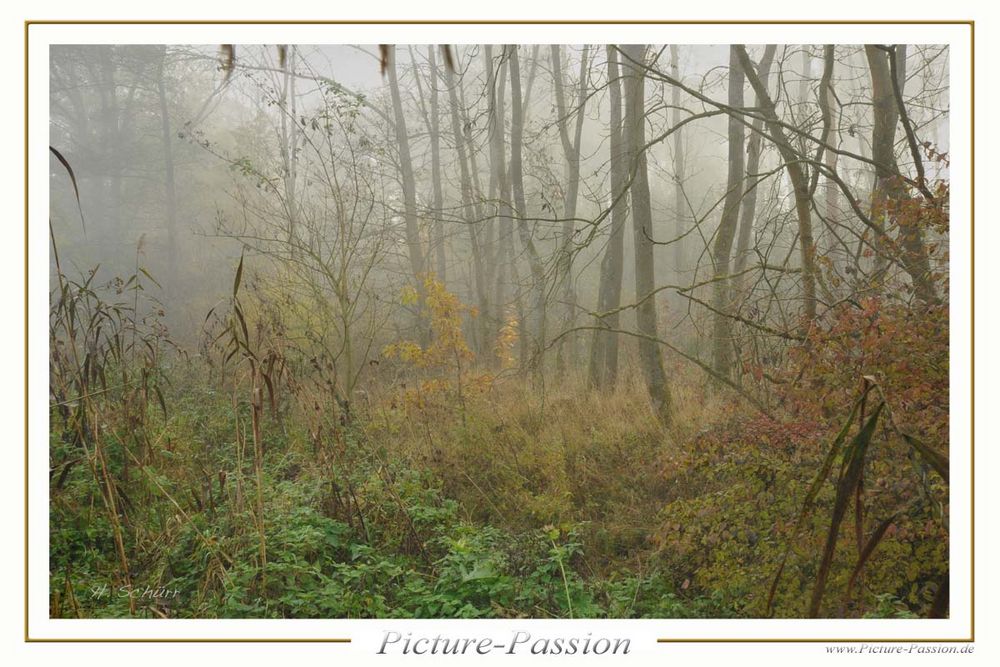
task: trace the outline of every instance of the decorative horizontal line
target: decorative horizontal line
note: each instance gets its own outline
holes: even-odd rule
[[[35,638],[25,637],[25,643],[352,643],[351,638],[213,638]]]
[[[829,644],[870,642],[879,643],[971,643],[975,640],[971,638],[838,638],[778,638],[774,639],[762,638],[658,638],[656,643],[831,643]]]
[[[408,20],[243,20],[208,19],[204,20],[133,20],[129,19],[111,20],[29,20],[24,21],[26,25],[130,25],[281,25],[974,25],[974,20],[757,20],[636,20],[620,19],[598,20],[519,20],[509,19],[487,20],[436,20],[430,19]]]

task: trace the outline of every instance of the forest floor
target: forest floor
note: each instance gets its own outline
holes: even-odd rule
[[[349,417],[330,406],[288,395],[255,411],[253,399],[204,380],[208,371],[199,361],[178,362],[159,400],[150,402],[137,430],[135,418],[106,412],[121,428],[109,428],[100,459],[110,473],[80,464],[53,473],[51,488],[51,614],[55,617],[445,617],[716,617],[805,616],[835,497],[834,483],[824,484],[798,526],[805,499],[850,405],[828,420],[765,416],[678,363],[671,365],[678,425],[667,428],[657,421],[640,386],[622,382],[614,393],[596,392],[571,379],[544,390],[516,378],[457,393],[446,387],[420,392],[395,386],[362,395]],[[864,510],[838,538],[821,614],[836,616],[927,616],[947,564],[947,530],[933,515],[937,488],[924,476],[894,475],[910,458],[904,447],[886,446],[871,461]],[[864,536],[880,530],[878,547],[855,582],[852,574]],[[73,460],[73,445],[53,428],[53,461]],[[106,495],[95,479],[114,479],[117,521],[107,510]],[[900,497],[924,498],[904,511],[895,509]],[[782,562],[784,566],[771,601],[769,591]],[[894,510],[889,528],[875,526]]]

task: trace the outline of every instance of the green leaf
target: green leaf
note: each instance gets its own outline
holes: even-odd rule
[[[843,606],[846,612],[846,606],[850,598],[857,580],[865,565],[884,536],[888,528],[896,518],[896,514],[893,514],[881,522],[872,535],[868,540],[859,556],[858,561],[850,577],[846,593],[844,599]],[[846,617],[846,613],[842,613],[841,615]]]
[[[241,252],[240,260],[238,266],[235,276],[233,288],[233,297],[236,298],[241,282],[243,272],[244,260],[244,254]]]
[[[81,204],[80,194],[75,174],[67,159],[56,149],[50,145],[49,148],[51,153],[53,154],[66,170],[71,180],[74,191],[77,204],[81,219],[81,224],[85,235],[86,233],[86,227]]]
[[[835,438],[819,471],[811,483],[798,516],[791,539],[787,545],[780,564],[770,587],[766,608],[766,612],[769,617],[773,610],[773,603],[779,582],[784,570],[793,545],[799,534],[808,516],[820,489],[828,477],[843,443],[846,439],[860,406],[873,387],[869,385],[863,393],[856,401],[848,417]]]
[[[906,433],[900,433],[904,440],[920,454],[920,455],[942,478],[947,483],[949,483],[949,459],[918,439]]]
[[[158,281],[143,267],[139,267],[139,271],[144,275],[158,287],[162,289],[162,287]]]
[[[818,616],[834,553],[841,523],[847,511],[852,496],[860,480],[868,447],[885,404],[881,401],[869,418],[844,452],[833,511],[823,553],[809,607],[809,617],[814,618]]]

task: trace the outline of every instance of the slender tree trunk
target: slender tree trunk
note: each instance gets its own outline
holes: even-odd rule
[[[587,90],[588,47],[584,46],[581,56],[578,93],[574,113],[576,114],[573,137],[570,136],[569,118],[570,112],[567,108],[562,77],[561,46],[551,45],[552,74],[557,108],[559,133],[565,160],[566,185],[563,202],[563,216],[557,272],[564,312],[562,326],[571,330],[575,324],[577,299],[573,283],[573,242],[580,176],[580,147]],[[557,373],[560,377],[565,371],[566,359],[568,355],[570,365],[576,365],[576,337],[573,332],[561,337],[556,359]],[[568,354],[563,350],[568,347]]]
[[[762,136],[764,120],[758,117],[753,120],[748,144],[746,170],[749,191],[743,200],[737,242],[737,248],[735,258],[735,273],[740,274],[745,270],[750,256],[750,244],[755,219],[758,188],[756,187],[763,145]],[[766,46],[756,70],[765,89],[769,88],[769,76],[777,45],[770,44]],[[743,294],[743,276],[736,278],[737,294]],[[760,107],[762,103],[758,96],[755,100],[755,107]]]
[[[447,280],[447,264],[445,242],[444,224],[442,219],[444,203],[442,183],[440,152],[440,115],[438,85],[438,74],[435,56],[436,47],[431,44],[428,48],[428,60],[431,73],[429,79],[430,115],[430,128],[431,172],[433,198],[432,205],[434,209],[435,220],[433,225],[436,274],[438,280],[445,284]]]
[[[475,226],[476,240],[480,256],[479,265],[481,273],[477,280],[482,286],[478,293],[482,295],[479,305],[481,315],[479,321],[482,338],[485,342],[488,336],[490,322],[495,320],[492,316],[490,296],[495,274],[494,237],[494,219],[484,214],[482,199],[483,191],[477,157],[478,153],[472,135],[473,122],[468,115],[468,106],[465,100],[463,79],[460,78],[457,86],[460,99],[459,107],[463,130],[463,138],[465,142],[472,185],[471,197],[475,219],[480,223]]]
[[[511,136],[511,159],[510,170],[514,203],[516,210],[518,232],[521,243],[527,255],[531,277],[533,300],[525,326],[525,331],[533,340],[529,341],[525,340],[522,344],[529,345],[528,366],[532,373],[538,372],[541,362],[541,351],[545,341],[545,305],[544,268],[539,254],[533,240],[531,227],[529,223],[523,180],[522,153],[524,117],[525,106],[522,99],[518,45],[508,45],[512,111]]]
[[[500,76],[496,76],[496,67],[493,61],[492,45],[484,45],[484,63],[487,73],[489,160],[490,158],[491,178],[497,199],[495,206],[498,215],[496,220],[497,242],[497,264],[494,300],[498,319],[504,319],[503,309],[506,302],[507,274],[508,264],[513,261],[514,254],[512,250],[513,236],[512,231],[513,219],[511,205],[511,188],[506,166],[504,93],[506,68],[506,59],[501,57]]]
[[[173,142],[164,81],[167,53],[164,45],[159,65],[157,80],[157,90],[162,137],[164,166],[165,206],[168,240],[168,283],[174,291],[178,289],[177,280],[178,276],[177,265],[178,243],[177,216],[177,205],[173,151]]]
[[[671,423],[671,398],[660,349],[655,296],[655,273],[651,202],[645,150],[645,110],[644,89],[645,73],[642,67],[645,61],[646,45],[622,45],[621,50],[627,73],[625,81],[625,95],[626,107],[624,131],[633,178],[631,188],[632,212],[635,251],[636,313],[640,362],[654,409],[663,422]]]
[[[818,87],[817,98],[821,113],[822,127],[820,140],[822,144],[836,144],[836,139],[832,138],[834,131],[833,104],[831,89],[835,64],[835,47],[832,43],[823,46],[823,70]],[[828,216],[830,212],[830,186],[835,184],[828,174],[824,179],[824,205],[820,216],[822,223],[817,241],[817,251],[826,260],[825,265],[835,270],[833,251],[836,231],[831,220]],[[820,161],[828,169],[835,173],[836,160],[830,161],[829,156],[837,154],[832,150],[828,150],[822,145],[817,149],[821,154],[817,156],[810,190],[814,193],[819,184],[820,175],[822,171],[819,166]],[[818,269],[817,280],[827,297],[832,301],[832,296],[821,269]]]
[[[682,283],[684,273],[687,243],[685,235],[688,231],[686,222],[688,209],[685,199],[683,185],[685,177],[685,153],[683,143],[683,129],[674,132],[673,139],[674,216],[675,218],[674,271],[678,284]],[[680,90],[679,86],[673,86],[671,96],[671,114],[673,127],[677,127],[681,121],[680,98]],[[671,75],[675,81],[680,81],[678,49],[677,44],[670,44],[670,59]]]
[[[798,226],[800,256],[801,260],[802,296],[804,316],[810,323],[814,320],[817,313],[815,270],[815,251],[811,215],[812,202],[808,180],[799,158],[798,152],[794,149],[786,136],[775,111],[775,106],[767,90],[756,73],[743,45],[734,45],[741,67],[754,90],[762,107],[760,111],[764,116],[772,140],[778,148],[793,188]]]
[[[730,308],[730,257],[737,228],[740,205],[744,188],[744,150],[745,134],[742,119],[730,114],[728,122],[728,169],[727,188],[721,220],[713,244],[714,275],[713,292],[714,318],[713,329],[713,363],[716,373],[724,377],[729,377],[732,364],[731,320],[727,312]],[[744,105],[744,77],[735,48],[731,45],[730,52],[728,106],[734,109],[742,109]]]
[[[101,133],[103,137],[102,147],[105,158],[107,179],[104,192],[105,203],[102,209],[108,220],[109,244],[122,244],[125,230],[122,225],[122,145],[121,116],[118,97],[118,83],[116,79],[116,70],[113,59],[115,47],[107,46],[99,49],[99,66],[101,106]]]
[[[527,116],[529,105],[534,83],[536,77],[539,61],[540,44],[533,45],[530,57],[530,68],[526,84],[521,86],[522,92],[522,103],[521,108],[522,118]]]
[[[898,111],[893,98],[888,64],[883,53],[876,46],[865,45],[865,55],[868,63],[872,86],[872,99],[874,107],[874,117],[872,137],[872,159],[875,163],[875,175],[872,193],[872,217],[880,230],[881,236],[885,237],[888,228],[887,221],[890,202],[901,197],[902,184],[898,182],[898,172],[894,152],[895,128],[898,121]],[[885,238],[878,238],[877,243],[880,250],[875,263],[875,282],[880,285],[888,268],[888,257],[891,253]]]
[[[416,190],[408,137],[400,94],[396,68],[395,45],[389,45],[387,72],[393,111],[395,139],[397,144],[404,205],[404,216],[406,241],[411,273],[414,279],[418,297],[417,325],[420,342],[426,344],[429,334],[425,322],[425,310],[426,290],[424,285],[425,273],[425,260],[420,238],[416,201]]]
[[[469,233],[472,254],[474,286],[478,307],[482,316],[476,337],[476,348],[480,353],[484,349],[486,332],[483,327],[487,320],[489,305],[482,244],[480,236],[480,219],[475,202],[474,187],[469,165],[469,156],[466,149],[467,145],[462,126],[458,87],[461,83],[456,80],[453,71],[449,68],[446,72],[446,84],[449,92],[451,127],[460,170],[460,185],[464,219]]]
[[[810,45],[801,45],[800,57],[801,61],[801,76],[799,80],[797,103],[797,112],[794,117],[799,128],[805,128],[810,111],[809,89],[812,78],[812,56],[810,50]],[[806,137],[802,135],[797,135],[797,144],[801,153],[806,155],[809,151],[810,146]]]
[[[607,53],[610,108],[610,195],[611,201],[609,241],[601,263],[601,268],[597,311],[608,315],[599,319],[598,326],[610,329],[606,332],[599,329],[594,331],[588,375],[592,386],[600,388],[612,387],[617,380],[619,344],[618,334],[613,331],[620,328],[620,314],[615,310],[620,307],[622,287],[625,219],[627,212],[626,169],[622,131],[621,88],[617,51],[615,45],[607,45]]]
[[[295,46],[284,46],[285,54],[282,70],[282,90],[279,104],[281,115],[280,123],[281,133],[280,151],[282,160],[285,206],[289,225],[288,232],[288,240],[291,251],[295,254],[298,241],[298,209],[297,205],[296,158],[297,133],[294,61],[295,61]]]
[[[889,59],[890,55],[878,46],[865,45],[871,78],[875,118],[872,140],[872,155],[876,170],[876,183],[873,195],[873,211],[887,234],[889,227],[884,223],[894,220],[898,208],[909,197],[899,171],[894,152],[896,127],[899,121],[899,113],[894,91]],[[929,262],[923,240],[922,231],[915,220],[898,225],[898,238],[902,251],[900,259],[904,269],[909,274],[917,297],[926,302],[936,301],[936,293],[930,277]],[[897,65],[897,75],[902,70]]]
[[[840,188],[832,178],[828,176],[824,178],[824,200],[823,209],[826,222],[828,241],[823,249],[832,262],[835,270],[843,265],[838,259],[843,257],[839,250],[836,230],[840,223],[840,212],[841,208],[840,193]],[[832,127],[828,142],[833,146],[839,148],[841,141],[840,125],[839,118],[833,118],[835,105],[837,101],[832,76],[824,88],[820,92],[826,111],[831,117]],[[826,150],[823,164],[830,173],[836,173],[838,165],[838,153],[831,150]],[[831,58],[834,54],[828,52]],[[833,47],[828,45],[827,50]]]

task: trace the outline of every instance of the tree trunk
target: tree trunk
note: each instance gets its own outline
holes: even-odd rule
[[[472,136],[473,121],[470,119],[464,93],[464,80],[460,78],[457,85],[459,97],[464,142],[465,141],[472,187],[472,202],[475,219],[478,224],[474,226],[476,234],[476,244],[479,249],[478,265],[480,273],[477,278],[477,288],[482,296],[479,306],[480,310],[479,322],[481,337],[484,341],[489,337],[489,324],[495,320],[491,314],[490,293],[496,270],[494,251],[494,221],[491,217],[484,215],[482,200],[483,191],[477,159],[477,152]]]
[[[810,190],[815,194],[822,170],[819,165],[821,161],[830,174],[835,173],[836,159],[831,160],[829,156],[836,156],[835,151],[826,149],[824,144],[836,144],[836,139],[831,139],[834,132],[832,85],[835,62],[835,45],[826,43],[823,48],[823,69],[817,93],[817,100],[821,111],[822,129]],[[836,272],[833,251],[836,232],[832,221],[828,216],[831,206],[831,196],[830,187],[836,185],[829,175],[824,178],[824,204],[822,212],[817,211],[822,222],[817,239],[817,252],[825,259],[825,263],[832,273]],[[823,271],[818,269],[817,281],[830,301],[834,301],[827,282],[823,276]]]
[[[746,269],[750,254],[750,240],[752,236],[756,210],[757,194],[758,190],[756,186],[762,150],[763,119],[758,117],[753,120],[748,144],[746,169],[748,192],[742,202],[742,206],[735,259],[735,273],[740,274]],[[769,76],[777,45],[770,44],[766,46],[756,70],[765,89],[769,88]],[[736,293],[742,295],[743,276],[739,276],[734,284],[739,286]],[[755,99],[755,107],[760,107],[762,103],[759,97]]]
[[[498,269],[496,277],[495,304],[503,310],[502,316],[506,325],[514,317],[521,344],[519,348],[520,365],[523,369],[529,366],[529,350],[524,300],[519,288],[520,282],[515,244],[515,219],[512,201],[512,184],[506,156],[506,142],[505,95],[509,65],[508,47],[502,46],[498,78],[494,79],[491,120],[491,161],[499,195],[498,210],[500,217],[498,232]],[[492,56],[491,46],[488,54]]]
[[[645,150],[645,120],[644,80],[645,45],[623,45],[621,50],[627,71],[625,82],[625,96],[626,108],[624,130],[632,176],[631,195],[635,254],[636,312],[637,328],[640,335],[638,343],[640,362],[654,409],[664,423],[671,422],[671,397],[664,369],[658,337],[657,311],[655,297],[655,276],[651,202]]]
[[[683,130],[679,129],[674,132],[673,139],[674,214],[675,220],[674,263],[674,271],[678,284],[682,283],[685,264],[687,241],[684,235],[688,232],[686,223],[687,213],[687,205],[685,199],[683,185],[685,177],[685,156],[683,142]],[[677,127],[681,121],[680,98],[680,90],[679,86],[673,86],[671,95],[672,115],[672,126]],[[680,81],[678,50],[677,44],[670,44],[670,59],[671,75],[675,81]]]
[[[413,277],[418,297],[418,310],[416,320],[420,342],[426,344],[429,334],[425,322],[425,262],[420,237],[416,201],[415,179],[413,171],[408,137],[399,89],[396,67],[395,45],[390,45],[388,54],[387,72],[394,117],[393,122],[398,153],[404,204],[404,217],[406,241],[411,273]]]
[[[611,200],[610,223],[610,237],[601,264],[597,312],[610,314],[599,319],[598,326],[605,327],[610,331],[594,330],[588,376],[592,386],[600,388],[612,387],[617,380],[619,343],[618,336],[614,331],[620,328],[620,314],[614,311],[620,307],[622,286],[625,218],[627,212],[626,169],[622,131],[621,89],[617,51],[615,45],[607,45],[608,74],[610,107],[610,196]]]
[[[764,116],[770,136],[780,153],[793,188],[797,216],[801,265],[803,313],[808,322],[812,322],[816,317],[817,309],[815,279],[815,252],[811,216],[811,198],[809,184],[798,154],[787,138],[776,114],[775,107],[766,88],[757,75],[743,45],[734,45],[741,67],[754,90],[761,105],[760,113]]]
[[[286,52],[282,69],[282,90],[279,104],[281,133],[280,144],[283,172],[285,208],[289,225],[288,232],[288,241],[290,250],[294,255],[298,242],[298,227],[296,146],[297,140],[296,102],[294,65],[295,57],[295,46],[285,46]]]
[[[872,155],[876,170],[876,183],[873,194],[873,217],[881,220],[881,227],[888,233],[887,221],[894,221],[895,213],[902,203],[909,198],[895,158],[894,148],[896,128],[899,118],[889,60],[890,55],[878,46],[866,45],[865,49],[871,76],[875,119],[872,140]],[[906,221],[898,226],[898,239],[902,250],[900,259],[904,269],[910,276],[916,295],[925,302],[936,301],[936,293],[930,277],[929,262],[923,240],[922,231],[916,221]],[[903,68],[897,67],[897,75]]]
[[[521,243],[527,255],[531,277],[533,300],[525,325],[525,331],[532,340],[524,340],[523,344],[529,346],[528,365],[532,373],[538,372],[541,362],[541,353],[545,338],[545,308],[544,267],[532,237],[532,232],[529,222],[523,182],[522,152],[524,115],[525,106],[522,99],[518,45],[508,45],[512,110],[510,171],[514,203],[516,210],[518,232]]]
[[[489,307],[485,274],[483,252],[479,229],[480,219],[475,202],[475,191],[469,165],[469,156],[466,149],[466,139],[463,131],[458,90],[460,82],[456,81],[453,71],[448,67],[445,77],[449,95],[451,127],[459,164],[461,197],[462,201],[463,215],[469,234],[472,254],[474,286],[478,308],[482,317],[479,321],[481,326],[477,329],[476,340],[477,353],[483,351],[485,343],[483,326],[486,322]]]
[[[587,90],[588,47],[584,46],[581,56],[578,94],[574,112],[576,114],[573,138],[570,137],[569,114],[565,99],[562,77],[561,49],[560,45],[551,45],[552,72],[557,109],[558,127],[565,160],[566,187],[563,193],[563,216],[557,272],[564,312],[562,326],[567,329],[573,329],[575,322],[577,301],[572,279],[573,259],[573,242],[580,176],[580,147]],[[576,336],[572,332],[560,338],[556,361],[557,373],[560,377],[565,372],[566,356],[571,366],[576,364]],[[564,349],[568,347],[568,355]]]
[[[721,219],[713,244],[714,275],[713,290],[713,363],[716,373],[724,377],[729,377],[732,364],[731,320],[727,312],[730,308],[730,257],[737,228],[740,205],[744,188],[744,148],[745,134],[742,119],[733,114],[728,117],[728,170],[727,187]],[[734,109],[742,109],[744,105],[744,77],[735,48],[731,45],[730,52],[728,106]]]
[[[812,58],[809,45],[801,45],[800,57],[801,61],[801,75],[799,81],[796,107],[797,111],[794,115],[796,126],[805,130],[810,111],[809,88],[812,78]],[[808,140],[803,134],[797,134],[797,146],[802,154],[808,154],[810,147]]]
[[[513,218],[510,204],[511,196],[511,186],[506,167],[504,94],[506,67],[506,60],[501,57],[500,74],[497,78],[494,67],[492,45],[484,45],[484,63],[487,73],[489,159],[494,193],[497,198],[495,209],[497,213],[496,225],[497,251],[494,300],[497,318],[503,320],[506,316],[503,310],[506,303],[507,275],[508,265],[514,259],[512,230]]]
[[[824,194],[823,215],[825,219],[827,242],[823,247],[826,254],[832,263],[832,269],[837,270],[841,264],[837,261],[840,242],[836,230],[840,222],[840,188],[832,178],[828,176],[824,180]],[[835,147],[839,148],[841,140],[839,121],[833,118],[836,96],[834,90],[833,76],[831,76],[824,87],[820,92],[822,102],[825,108],[824,117],[829,113],[832,124],[831,131],[828,135],[828,143]],[[826,150],[824,158],[824,165],[829,173],[836,173],[838,165],[838,152],[830,150]],[[832,58],[834,54],[832,45],[827,45],[826,50],[826,58]]]
[[[435,270],[437,279],[446,285],[447,277],[447,268],[443,214],[444,201],[442,185],[440,150],[440,115],[438,85],[438,74],[435,56],[436,47],[431,44],[428,48],[428,60],[431,72],[429,79],[430,115],[430,144],[431,154],[432,202],[435,218],[433,229],[434,234]]]
[[[162,135],[165,183],[165,205],[168,240],[167,260],[168,264],[168,283],[174,291],[178,289],[177,280],[178,276],[177,265],[178,244],[177,217],[177,205],[173,151],[173,140],[166,96],[164,75],[167,53],[164,45],[158,70],[157,83],[157,89]]]

